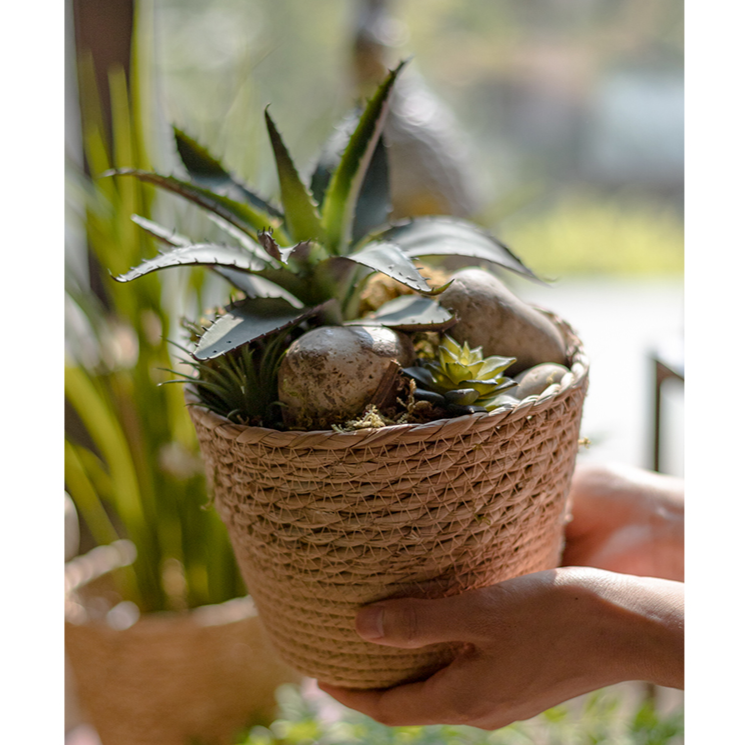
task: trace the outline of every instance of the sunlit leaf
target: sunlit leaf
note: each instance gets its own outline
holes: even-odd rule
[[[404,254],[398,246],[392,243],[380,241],[368,244],[360,250],[339,260],[352,261],[384,274],[421,293],[430,294],[433,290],[422,276],[410,258]]]
[[[423,330],[438,331],[446,330],[455,324],[457,320],[451,313],[432,299],[416,295],[403,295],[384,304],[374,313],[361,320],[352,322],[357,324],[374,323],[398,330],[405,331]]]
[[[193,241],[187,237],[176,233],[175,229],[171,230],[153,221],[136,214],[132,214],[131,220],[140,226],[147,232],[162,242],[172,247],[183,247],[191,245]]]
[[[218,215],[250,236],[255,240],[258,231],[276,227],[280,223],[277,219],[246,204],[240,203],[202,187],[181,180],[174,177],[136,169],[123,168],[108,171],[101,176],[133,176],[144,182],[149,183],[179,195],[205,209]]]
[[[98,493],[91,482],[79,457],[77,448],[67,439],[65,439],[64,474],[66,488],[74,500],[76,506],[91,533],[98,544],[107,544],[119,539],[118,535],[105,510]]]
[[[343,117],[336,125],[321,148],[317,163],[312,175],[310,186],[313,197],[317,204],[322,207],[327,188],[334,172],[338,166],[344,151],[358,123],[363,109],[358,106]]]
[[[236,201],[249,203],[260,211],[277,218],[282,219],[282,213],[277,209],[252,191],[244,184],[225,169],[218,159],[211,155],[207,149],[180,129],[174,126],[173,131],[177,149],[181,159],[190,177],[197,183],[212,191],[218,192]]]
[[[265,118],[275,158],[285,216],[285,225],[291,237],[296,241],[323,239],[325,233],[317,208],[307,187],[303,184],[286,147],[269,113],[265,109]]]
[[[65,397],[81,419],[95,446],[105,460],[109,468],[115,488],[113,496],[118,514],[125,524],[129,537],[142,545],[146,545],[146,536],[151,528],[146,523],[137,474],[128,444],[120,423],[104,397],[99,392],[87,371],[80,367],[68,366],[65,370]]]
[[[199,360],[211,359],[272,333],[298,324],[310,317],[324,311],[326,303],[311,307],[296,308],[281,298],[250,298],[238,302],[229,307],[209,328],[200,339],[194,355]]]
[[[386,223],[392,209],[389,178],[389,167],[384,135],[380,135],[364,177],[360,190],[354,217],[351,242],[355,244],[373,229]],[[338,167],[343,151],[360,119],[361,109],[357,108],[343,119],[325,143],[312,177],[311,187],[314,198],[319,205],[323,204],[326,189],[336,168]]]
[[[266,268],[266,263],[242,249],[216,244],[206,243],[177,248],[144,261],[138,266],[122,275],[113,278],[120,282],[128,282],[151,272],[166,268],[185,265],[220,266],[246,271],[259,271]]]
[[[330,252],[345,255],[351,235],[360,190],[383,127],[389,106],[389,96],[396,79],[406,62],[404,61],[391,71],[373,96],[362,114],[328,186],[322,209],[322,222],[326,231]]]
[[[529,278],[538,280],[537,276],[513,254],[510,249],[485,230],[471,223],[451,217],[429,216],[413,218],[400,223],[380,233],[377,237],[397,243],[408,257],[441,256],[460,256],[497,264]]]

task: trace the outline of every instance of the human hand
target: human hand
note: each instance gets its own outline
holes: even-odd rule
[[[624,465],[577,464],[570,491],[573,519],[566,527],[566,545],[562,562],[566,566],[592,566],[610,571],[641,576],[651,576],[682,581],[684,577],[684,530],[683,483],[680,479]]]
[[[486,588],[436,600],[399,599],[379,602],[361,609],[357,617],[357,632],[366,640],[391,647],[414,648],[441,642],[455,642],[463,645],[454,662],[425,680],[384,690],[351,690],[319,683],[319,687],[345,705],[358,710],[387,725],[465,724],[491,730],[531,717],[572,697],[625,680],[647,680],[664,685],[682,685],[682,584],[658,579],[629,577],[587,568],[561,568],[527,575]]]

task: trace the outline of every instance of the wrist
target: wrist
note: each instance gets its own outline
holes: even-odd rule
[[[602,686],[629,680],[642,680],[664,686],[683,688],[684,620],[682,583],[655,578],[624,575],[591,568],[572,567],[558,570],[558,588],[577,609],[577,623],[585,626],[590,637],[585,641],[593,651],[594,664],[598,666],[598,675],[605,678]]]

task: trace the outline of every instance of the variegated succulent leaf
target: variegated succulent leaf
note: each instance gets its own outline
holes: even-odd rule
[[[477,403],[480,396],[477,390],[469,388],[458,388],[460,389],[450,390],[444,393],[444,399],[449,404],[457,406],[467,406],[478,405]]]
[[[417,389],[442,396],[444,408],[453,407],[474,406],[488,410],[496,396],[517,383],[502,373],[514,362],[515,358],[491,356],[484,359],[481,348],[471,349],[467,341],[460,345],[448,335],[444,335],[433,360],[422,360],[414,367],[405,368],[404,372],[416,382]]]

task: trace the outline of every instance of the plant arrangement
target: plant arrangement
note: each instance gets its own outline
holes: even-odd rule
[[[316,417],[313,404],[306,402],[302,379],[320,399],[326,386],[339,382],[333,370],[317,370],[318,352],[313,337],[345,357],[364,355],[365,344],[349,330],[350,325],[363,325],[365,332],[391,342],[392,360],[409,351],[407,341],[416,332],[441,332],[456,323],[455,316],[435,300],[447,285],[430,286],[425,267],[414,262],[423,258],[455,256],[498,265],[534,279],[535,275],[501,242],[473,224],[449,217],[435,216],[385,224],[391,210],[385,147],[381,134],[392,88],[405,63],[389,73],[357,120],[341,153],[326,147],[307,187],[303,182],[267,109],[264,114],[276,164],[282,201],[281,209],[266,201],[232,175],[204,147],[175,127],[175,141],[189,180],[127,167],[109,173],[132,177],[174,193],[202,207],[233,241],[230,245],[196,242],[136,214],[134,221],[170,248],[115,278],[124,283],[168,267],[206,265],[232,283],[241,297],[218,311],[205,330],[197,324],[188,325],[195,346],[190,364],[197,370],[192,379],[202,404],[234,421],[275,427],[341,424],[368,404],[387,368],[383,363],[364,391],[344,392],[357,400],[357,412],[342,403]],[[367,284],[393,279],[397,296],[362,317]],[[284,352],[305,330],[322,325],[327,331],[304,340],[302,352],[293,349],[293,370],[280,367]]]
[[[301,178],[267,109],[264,116],[277,167],[281,207],[259,196],[181,129],[173,130],[186,178],[131,167],[111,169],[107,175],[158,187],[202,208],[230,239],[230,243],[196,242],[140,214],[132,220],[166,246],[165,251],[114,277],[119,281],[144,280],[157,271],[179,266],[206,266],[234,285],[233,298],[209,317],[185,323],[192,347],[182,346],[192,372],[180,373],[216,508],[226,525],[240,568],[273,642],[284,659],[305,674],[352,687],[382,687],[430,673],[453,657],[449,646],[391,652],[361,641],[354,632],[354,615],[360,604],[401,592],[428,596],[457,592],[556,564],[560,555],[567,494],[578,443],[581,410],[587,383],[587,364],[579,341],[564,321],[520,301],[492,271],[479,267],[447,272],[445,259],[504,268],[534,280],[539,279],[506,246],[477,225],[447,216],[430,216],[385,223],[390,210],[385,143],[381,137],[391,91],[405,63],[389,73],[365,107],[343,126],[348,138],[339,148],[337,132],[325,147],[308,186]]]

